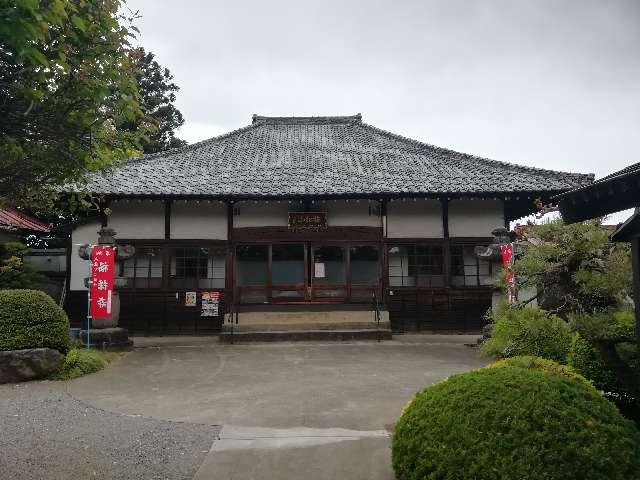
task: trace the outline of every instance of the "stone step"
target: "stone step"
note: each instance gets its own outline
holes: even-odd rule
[[[234,331],[239,332],[268,331],[291,331],[314,330],[318,331],[323,330],[374,330],[378,329],[385,330],[390,330],[391,326],[389,321],[382,321],[378,324],[373,321],[331,322],[301,322],[294,323],[293,321],[285,322],[280,321],[267,323],[245,323],[240,317],[239,324],[233,324]],[[231,329],[231,323],[225,323],[223,326],[223,331],[227,331]]]
[[[301,330],[279,331],[254,331],[238,332],[222,331],[219,337],[221,343],[270,342],[299,341],[344,341],[367,340],[389,340],[393,337],[389,329],[377,330],[365,329],[367,330]]]
[[[374,311],[370,310],[342,310],[320,311],[291,311],[283,310],[281,311],[260,311],[240,312],[238,315],[239,323],[243,325],[258,324],[307,324],[311,325],[336,323],[337,324],[346,324],[353,323],[357,324],[373,322],[375,321]],[[381,321],[389,321],[388,312],[382,311],[380,314]]]

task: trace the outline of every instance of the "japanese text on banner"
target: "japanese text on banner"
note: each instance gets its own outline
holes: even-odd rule
[[[114,285],[115,255],[115,248],[110,246],[93,246],[91,253],[91,273],[90,296],[90,316],[93,318],[111,318],[112,314],[112,298]]]
[[[509,244],[503,245],[500,247],[503,264],[506,272],[506,280],[508,289],[507,293],[508,299],[508,303],[510,304],[514,303],[516,299],[515,284],[515,276],[513,270],[513,244],[511,243]]]

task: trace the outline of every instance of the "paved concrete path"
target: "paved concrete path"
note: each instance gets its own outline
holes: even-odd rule
[[[354,343],[221,345],[212,339],[137,339],[139,348],[102,372],[69,382],[67,391],[75,397],[106,411],[182,422],[223,426],[219,439],[212,439],[211,449],[195,475],[195,479],[374,479],[394,479],[390,464],[389,431],[407,400],[418,390],[451,374],[482,366],[485,362],[476,350],[463,345],[475,342],[475,337],[406,335],[387,342]]]

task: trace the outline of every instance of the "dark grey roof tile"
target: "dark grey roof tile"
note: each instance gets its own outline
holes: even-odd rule
[[[284,196],[315,195],[328,196],[382,194],[472,194],[518,192],[564,191],[591,183],[594,176],[532,168],[491,160],[438,147],[397,135],[363,123],[359,114],[355,116],[333,117],[269,117],[255,116],[251,125],[205,141],[165,152],[135,158],[104,174],[91,177],[89,187],[92,191],[109,195],[208,196]]]

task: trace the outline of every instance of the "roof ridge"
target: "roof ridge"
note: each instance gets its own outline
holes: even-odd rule
[[[361,126],[369,129],[386,136],[422,147],[433,149],[437,151],[457,154],[471,160],[480,161],[491,164],[496,164],[513,168],[526,172],[541,173],[551,173],[565,177],[570,176],[580,177],[593,182],[595,175],[592,173],[586,174],[574,172],[567,172],[528,166],[497,160],[457,151],[452,149],[438,146],[414,139],[379,128],[363,122],[362,121]]]
[[[289,125],[294,124],[325,124],[362,123],[362,116],[360,112],[355,115],[349,116],[266,116],[262,116],[255,114],[252,117],[252,124],[268,124],[270,125],[279,124]]]

